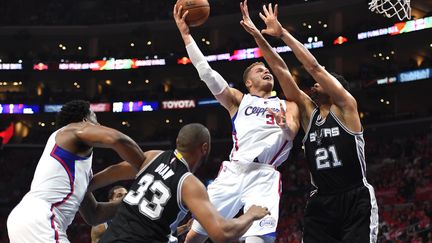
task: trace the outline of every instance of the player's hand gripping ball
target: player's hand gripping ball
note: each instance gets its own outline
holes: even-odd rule
[[[208,18],[210,14],[210,6],[208,2],[208,0],[178,0],[176,4],[177,4],[178,7],[182,5],[182,11],[179,16],[182,16],[184,12],[188,10],[189,12],[185,19],[185,20],[188,25],[188,26],[193,27],[199,26],[205,23]]]

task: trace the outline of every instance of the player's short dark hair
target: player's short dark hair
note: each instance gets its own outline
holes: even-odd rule
[[[336,78],[347,91],[351,90],[350,89],[349,83],[347,81],[342,75],[332,72],[329,73]]]
[[[83,121],[83,119],[89,115],[90,115],[90,103],[86,101],[82,100],[74,100],[69,102],[62,106],[61,110],[57,113],[56,120],[56,124],[57,128],[60,128],[74,122],[79,122]]]
[[[113,187],[109,190],[108,194],[108,198],[109,200],[113,199],[114,194],[115,190],[119,189],[124,188],[124,187],[120,185],[117,185]]]
[[[249,74],[252,68],[258,65],[264,65],[264,66],[266,65],[262,62],[255,62],[253,63],[245,69],[244,73],[243,74],[243,81],[245,84],[248,79]]]
[[[186,125],[181,128],[178,134],[177,139],[177,148],[179,151],[188,152],[193,150],[200,146],[205,142],[210,143],[210,133],[208,129],[204,126],[202,124],[196,123],[192,123]]]

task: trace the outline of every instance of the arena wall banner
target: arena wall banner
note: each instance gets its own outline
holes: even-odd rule
[[[0,104],[0,114],[32,114],[39,113],[39,106],[37,105],[17,104]]]
[[[158,110],[158,102],[153,102],[139,101],[131,102],[133,101],[129,102],[114,102],[112,108],[113,106],[113,112],[145,112]]]
[[[166,101],[162,101],[162,109],[187,109],[194,108],[196,107],[196,103],[195,100],[170,100]]]

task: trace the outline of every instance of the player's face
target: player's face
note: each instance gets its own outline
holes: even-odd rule
[[[262,90],[269,91],[269,92],[273,89],[274,83],[273,75],[270,72],[264,65],[257,65],[253,67],[252,68],[249,73],[249,80],[251,83],[251,89],[252,87],[258,90]]]
[[[317,83],[315,83],[311,88],[312,94],[316,94],[319,93],[320,89],[321,91],[321,86]]]
[[[121,200],[127,193],[127,190],[124,188],[117,188],[119,189],[115,189],[112,197],[110,200],[111,201]]]
[[[328,96],[320,85],[321,84],[315,83],[311,88],[311,98],[316,101],[320,99],[328,97]]]
[[[200,156],[200,160],[196,163],[195,164],[191,170],[193,172],[194,172],[202,165],[206,163],[207,163],[209,156],[211,148],[211,143],[209,142],[202,145],[198,152],[199,152]]]
[[[211,144],[209,140],[208,145],[209,146],[206,146],[203,150],[201,162],[201,164],[203,164],[207,163],[209,156],[211,148]]]

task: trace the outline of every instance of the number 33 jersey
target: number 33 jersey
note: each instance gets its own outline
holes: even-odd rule
[[[310,123],[303,140],[305,153],[311,174],[312,185],[317,188],[319,193],[326,193],[330,194],[342,192],[355,188],[363,184],[363,178],[366,178],[366,166],[364,152],[364,140],[362,132],[353,132],[346,128],[331,110],[325,119],[320,116],[320,111],[317,107],[312,113]]]
[[[188,167],[187,163],[177,151],[165,151],[160,154],[146,167],[139,172],[128,193],[123,199],[123,201],[118,211],[107,230],[102,237],[99,242],[103,243],[110,242],[128,242],[132,243],[145,242],[168,242],[170,233],[175,231],[178,224],[188,212],[182,203],[181,194],[181,189],[184,179],[191,174]]]
[[[281,100],[277,97],[270,97],[266,99],[248,94],[243,97],[237,112],[232,119],[232,127],[233,147],[230,156],[230,161],[253,162],[268,164],[276,167],[283,163],[287,158],[292,147],[292,141],[288,141],[282,130],[278,125],[273,115],[267,111],[267,108],[271,109],[276,113],[280,111],[281,103],[284,110],[286,107],[285,101]]]

